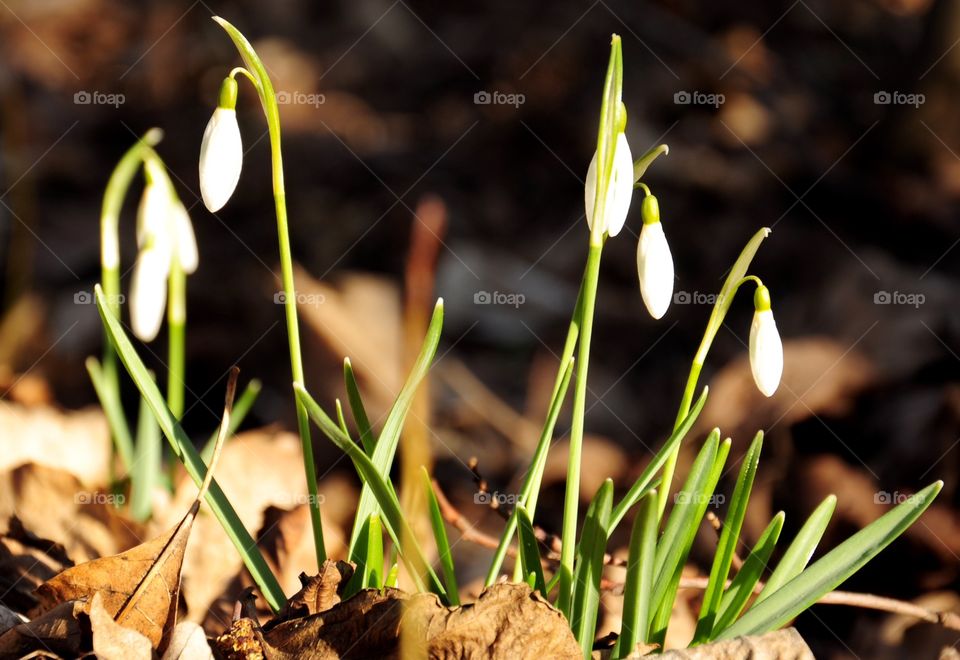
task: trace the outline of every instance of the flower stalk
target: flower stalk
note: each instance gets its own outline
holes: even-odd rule
[[[253,84],[260,98],[268,128],[271,151],[272,178],[279,247],[281,272],[290,359],[294,386],[303,386],[304,380],[293,269],[285,195],[280,128],[279,109],[273,86],[265,67],[249,42],[231,23],[219,17],[214,17],[215,21],[227,32],[243,59],[247,69],[240,68],[232,70],[229,79],[233,79],[238,73],[246,76]],[[296,410],[299,434],[301,441],[309,498],[309,505],[316,554],[319,566],[326,558],[326,554],[317,491],[317,480],[308,415],[302,401],[296,397]],[[226,108],[222,105],[229,100],[229,90],[224,97],[224,90],[229,84],[222,86],[217,112]],[[230,162],[220,161],[222,167],[231,167]],[[205,170],[201,163],[201,176]]]

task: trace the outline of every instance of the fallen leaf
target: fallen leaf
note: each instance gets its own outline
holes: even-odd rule
[[[151,641],[141,633],[117,623],[111,613],[106,610],[102,593],[96,592],[90,602],[89,614],[92,636],[93,650],[99,660],[126,660],[130,658],[151,658],[152,652]]]
[[[787,628],[762,635],[738,637],[730,640],[724,640],[687,649],[667,651],[659,656],[662,660],[741,660],[745,658],[787,660],[813,660],[815,656],[795,628]]]
[[[44,583],[37,590],[43,609],[72,600],[86,600],[102,593],[104,608],[118,623],[144,634],[155,648],[160,648],[164,637],[176,620],[181,568],[186,546],[199,503],[195,502],[181,523],[167,533],[118,555],[98,559],[70,568]]]
[[[227,657],[239,657],[238,650],[251,649],[261,657],[318,660],[331,660],[343,657],[398,657],[401,624],[413,627],[416,638],[422,641],[422,655],[431,658],[481,657],[495,659],[536,658],[581,658],[582,654],[564,617],[545,600],[524,584],[498,584],[484,591],[475,603],[453,608],[444,607],[435,594],[409,595],[396,589],[366,590],[324,612],[283,622],[262,632],[251,619],[240,619],[215,642],[218,652]]]
[[[203,630],[200,626],[193,622],[185,621],[178,624],[171,635],[170,640],[161,660],[212,660],[213,654]]]
[[[311,577],[301,574],[300,579],[302,586],[301,590],[291,597],[278,615],[275,621],[279,621],[302,617],[324,612],[341,602],[340,597],[343,589],[354,573],[354,566],[348,562],[328,560],[323,565],[319,573]]]
[[[8,630],[0,636],[0,658],[21,657],[34,650],[42,649],[70,656],[80,655],[83,643],[83,631],[78,618],[85,613],[86,604],[78,601],[70,601],[61,604],[28,622],[22,623]]]

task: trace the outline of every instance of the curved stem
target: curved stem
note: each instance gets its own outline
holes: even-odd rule
[[[163,132],[156,127],[148,131],[125,153],[112,172],[105,189],[101,212],[101,283],[108,309],[119,318],[121,301],[119,237],[119,218],[127,192],[144,159],[162,139]],[[104,407],[119,408],[120,396],[117,356],[113,345],[107,336],[104,345],[100,385],[98,395],[111,398]],[[110,415],[110,428],[114,443],[125,469],[129,471],[133,461],[133,441],[126,419],[121,415]]]
[[[291,248],[287,215],[281,146],[281,134],[278,104],[268,72],[247,39],[228,22],[218,17],[214,17],[215,21],[223,27],[233,41],[249,70],[234,69],[231,74],[246,72],[258,91],[268,127],[271,150],[272,177],[279,246],[282,283],[285,295],[284,305],[292,373],[294,384],[304,385],[304,381]],[[317,490],[317,480],[308,415],[300,398],[295,396],[299,436],[301,440],[309,498],[309,505],[318,566],[326,560],[326,556]]]

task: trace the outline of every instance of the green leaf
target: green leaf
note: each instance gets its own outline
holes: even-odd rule
[[[118,320],[109,311],[101,289],[98,284],[95,288],[97,306],[107,332],[123,363],[149,406],[175,454],[184,465],[186,470],[197,485],[201,484],[206,473],[206,468],[191,441],[186,435],[167,406],[166,402],[137,353]],[[214,478],[206,495],[206,501],[240,555],[271,609],[278,611],[286,601],[283,591],[258,550],[255,543]]]
[[[634,483],[619,504],[614,508],[611,519],[611,531],[615,529],[622,520],[626,513],[652,485],[655,478],[671,453],[677,448],[696,421],[707,399],[709,388],[704,387],[702,394],[682,422],[674,431],[660,450],[648,464],[641,475]]]
[[[603,569],[604,556],[608,539],[607,532],[610,521],[613,493],[613,480],[607,479],[600,487],[589,505],[577,549],[574,590],[572,604],[571,628],[580,644],[586,659],[590,659],[595,636],[600,598],[600,587]]]
[[[294,388],[297,398],[301,401],[309,416],[322,432],[350,458],[364,484],[364,489],[369,488],[385,518],[387,529],[399,550],[400,557],[405,563],[419,590],[423,591],[427,590],[422,577],[427,576],[431,588],[446,602],[447,595],[435,573],[428,563],[412,529],[402,512],[396,495],[391,485],[382,477],[380,472],[363,450],[341,431],[339,427],[331,420],[300,383],[295,383]]]
[[[440,298],[436,305],[419,355],[406,381],[390,411],[370,459],[382,480],[388,479],[399,441],[401,432],[418,386],[427,373],[437,350],[443,322],[443,302]],[[365,479],[360,498],[348,552],[349,557],[354,561],[354,550],[360,527],[367,517],[378,510],[378,502],[372,490],[372,483]]]
[[[365,522],[361,532],[359,546],[363,559],[357,565],[354,573],[344,590],[343,599],[347,599],[361,590],[368,588],[380,589],[383,585],[381,580],[384,567],[383,532],[379,515],[371,514]]]
[[[801,573],[807,565],[822,537],[829,523],[835,509],[837,498],[831,494],[814,510],[784,554],[777,566],[766,582],[763,589],[751,606],[754,606],[765,600],[781,587]]]
[[[537,539],[534,532],[532,523],[527,512],[522,505],[517,505],[515,510],[518,522],[520,554],[519,560],[522,566],[523,574],[534,577],[531,587],[535,590],[539,590],[546,599],[548,593],[544,577]]]
[[[262,388],[261,382],[255,378],[247,383],[243,391],[234,404],[233,411],[229,420],[226,438],[228,440],[237,432],[256,400]],[[217,436],[216,430],[205,445],[201,453],[204,463],[209,463],[215,447]]]
[[[454,562],[444,520],[440,510],[439,503],[429,474],[426,467],[421,467],[432,528],[443,573],[446,590],[451,605],[456,606],[460,605]]]
[[[836,588],[873,558],[912,524],[927,508],[941,490],[944,482],[936,481],[851,537],[817,561],[758,605],[754,606],[729,628],[721,633],[720,638],[730,638],[741,635],[759,634],[778,628],[815,603],[825,594]]]
[[[349,357],[344,359],[344,375],[345,385],[352,414],[360,434],[361,442],[367,454],[372,456],[376,443],[372,430],[352,367]]]
[[[528,514],[535,512],[540,486],[547,461],[547,457],[553,438],[554,429],[569,385],[574,364],[574,359],[568,356],[561,364],[561,370],[558,376],[548,413],[529,469],[520,492],[519,502],[527,508]],[[517,527],[516,508],[508,519],[486,577],[485,586],[489,587],[496,581],[514,533]],[[575,344],[576,332],[572,330],[568,335],[567,347],[572,352],[572,344]]]
[[[655,579],[651,605],[655,612],[650,643],[662,643],[683,568],[708,505],[714,500],[714,490],[722,472],[731,444],[729,439],[719,442],[719,429],[714,429],[695,460],[684,487],[676,495],[676,503],[668,519],[664,533],[658,545],[655,562]]]
[[[120,457],[125,471],[129,475],[134,462],[135,446],[120,401],[115,395],[111,387],[107,385],[106,378],[100,363],[96,358],[91,356],[87,358],[85,364],[96,394],[106,417],[117,452]]]
[[[703,601],[695,634],[692,644],[698,644],[708,640],[714,628],[714,623],[737,546],[741,529],[745,516],[762,448],[763,433],[758,431],[743,461],[720,536]]]
[[[713,640],[735,620],[743,610],[753,593],[754,589],[767,565],[777,543],[784,523],[784,515],[781,511],[770,522],[745,560],[739,571],[723,595],[714,626],[708,639]]]
[[[614,658],[628,657],[634,650],[638,642],[645,642],[649,623],[649,609],[651,595],[658,523],[657,494],[655,490],[650,490],[641,498],[639,510],[631,531],[626,578],[624,588],[622,621],[621,630],[612,654]]]
[[[153,492],[162,469],[162,442],[160,429],[150,410],[145,398],[141,397],[138,416],[138,424],[135,451],[135,458],[131,475],[131,493],[130,512],[133,519],[142,522],[150,518],[152,511]]]
[[[596,196],[594,200],[593,217],[600,220],[604,206],[604,197],[609,187],[608,183],[612,174],[616,136],[621,124],[625,124],[626,120],[622,107],[622,82],[623,70],[621,38],[615,34],[611,37],[611,52],[605,80],[598,133],[597,148],[597,177]]]

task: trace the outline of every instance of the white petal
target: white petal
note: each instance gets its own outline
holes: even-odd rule
[[[614,156],[613,171],[611,179],[611,189],[608,193],[607,202],[607,231],[611,237],[616,236],[624,226],[631,202],[634,182],[633,177],[633,164],[632,155],[624,133],[619,133],[617,138]]]
[[[589,229],[592,231],[593,210],[595,202],[597,179],[597,152],[595,152],[589,166],[585,183],[585,214]]]
[[[198,254],[196,241],[191,221],[185,208],[181,202],[175,200],[172,210],[172,227],[174,234],[177,257],[185,273],[194,273],[198,265]]]
[[[149,243],[162,240],[169,235],[169,222],[171,209],[170,192],[164,188],[163,183],[150,183],[145,186],[138,208],[137,219],[137,245],[142,248]]]
[[[610,188],[606,193],[604,218],[606,224],[604,231],[611,236],[617,235],[624,225],[629,208],[633,190],[633,166],[632,155],[624,133],[618,133],[614,146],[613,169],[610,180]],[[588,169],[585,185],[585,213],[588,225],[592,232],[594,204],[597,191],[597,153],[595,152]]]
[[[235,110],[218,107],[214,112],[205,130],[201,147],[199,166],[199,178],[202,198],[207,208],[212,212],[216,212],[226,204],[236,188],[241,171],[243,154],[241,138]]]
[[[769,397],[773,395],[777,389],[782,375],[783,365],[783,353],[782,344],[772,312],[768,310],[755,312],[751,327],[749,345],[749,355],[752,374],[758,388],[765,396]]]
[[[167,279],[170,264],[169,255],[162,254],[152,249],[141,250],[134,268],[130,293],[130,305],[131,323],[134,334],[142,340],[148,342],[153,340],[158,334],[165,311]]]
[[[674,266],[671,252],[664,233],[662,223],[658,222],[650,224],[644,224],[641,230],[638,246],[637,259],[640,288],[644,303],[653,318],[660,319],[666,312],[672,299],[674,283]]]

